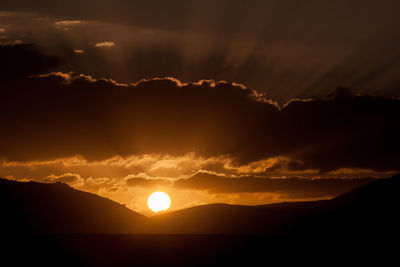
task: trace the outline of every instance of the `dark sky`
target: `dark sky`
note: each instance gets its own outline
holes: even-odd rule
[[[400,71],[400,36],[397,11],[400,7],[399,1],[369,1],[362,0],[322,2],[315,0],[304,2],[295,1],[261,0],[245,1],[241,0],[167,1],[90,0],[86,1],[5,1],[0,2],[0,10],[19,12],[0,16],[0,23],[6,28],[4,34],[11,38],[37,42],[63,58],[65,71],[81,72],[99,77],[109,77],[119,81],[135,82],[143,78],[172,76],[188,82],[204,79],[225,80],[229,82],[239,82],[259,91],[265,92],[274,99],[284,102],[294,97],[320,97],[340,86],[348,87],[354,92],[389,96],[398,95]],[[112,40],[115,45],[109,49],[96,49],[90,44]],[[79,21],[82,23],[56,25],[57,21]],[[72,54],[73,49],[86,50],[84,54]]]
[[[400,5],[398,1],[241,1],[237,0],[167,1],[90,0],[86,1],[4,1],[0,1],[0,86],[1,92],[0,175],[12,179],[31,179],[48,182],[64,181],[77,188],[96,192],[140,210],[145,195],[156,188],[176,194],[176,208],[211,202],[258,204],[282,200],[323,198],[336,195],[372,179],[389,176],[399,171],[400,101],[400,38],[398,12]]]

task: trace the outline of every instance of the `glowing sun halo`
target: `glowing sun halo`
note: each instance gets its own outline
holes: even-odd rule
[[[171,199],[170,198],[166,193],[162,192],[158,191],[160,192],[155,192],[150,195],[147,202],[148,206],[153,212],[157,212],[161,211],[166,210],[170,207],[171,203]]]

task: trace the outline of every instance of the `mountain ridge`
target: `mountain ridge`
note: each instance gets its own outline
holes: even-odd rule
[[[54,233],[129,233],[136,232],[148,219],[147,217],[131,210],[120,204],[92,193],[82,191],[74,189],[63,183],[54,183],[20,182],[4,179],[0,179],[0,207],[4,218],[0,223],[2,231],[21,232]]]
[[[396,194],[400,188],[400,176],[396,175],[391,178],[379,179],[329,200],[294,202],[285,202],[253,206],[216,203],[201,205],[148,217],[127,208],[123,205],[94,194],[77,190],[63,183],[48,184],[33,182],[19,182],[0,178],[0,207],[5,219],[1,220],[0,225],[3,232],[52,233],[129,233],[152,234],[247,234],[280,235],[304,233],[323,234],[329,232],[333,235],[348,232],[362,233],[371,229],[383,229],[387,232],[396,228],[396,224],[400,222],[394,215],[400,201]]]
[[[400,189],[400,176],[396,175],[391,178],[378,179],[372,182],[349,191],[334,198],[327,200],[296,202],[285,202],[255,206],[246,206],[223,204],[208,204],[154,216],[152,221],[158,226],[152,227],[163,233],[177,233],[197,234],[212,233],[217,234],[221,233],[228,234],[240,233],[245,234],[297,234],[312,233],[317,234],[326,233],[327,228],[331,229],[332,235],[351,231],[361,233],[367,229],[380,228],[395,229],[395,224],[399,222],[394,213],[400,201],[395,193]],[[209,228],[202,224],[193,223],[193,216],[198,221],[207,221]]]

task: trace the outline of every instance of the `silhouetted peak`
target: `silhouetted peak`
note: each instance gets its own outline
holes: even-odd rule
[[[328,98],[332,99],[336,99],[351,98],[353,95],[351,91],[347,88],[341,87],[337,87],[332,93],[328,95]]]
[[[58,182],[42,183],[30,180],[31,181],[19,181],[3,178],[0,177],[0,184],[11,184],[16,185],[23,184],[41,186],[47,186],[61,188],[72,188],[66,183],[62,182]]]
[[[61,182],[54,182],[56,183],[51,183],[54,185],[60,187],[65,187],[70,188],[70,187],[67,183]]]
[[[393,176],[392,179],[400,179],[400,174],[397,174]]]
[[[8,219],[0,221],[0,234],[5,228],[9,232],[18,232],[23,231],[27,232],[48,233],[131,233],[138,232],[147,224],[147,217],[133,211],[116,202],[92,193],[77,190],[62,182],[50,183],[41,183],[33,181],[18,181],[0,178],[0,208],[3,217]]]
[[[338,196],[331,201],[341,201],[345,203],[349,201],[353,202],[357,201],[361,201],[365,202],[367,201],[376,203],[387,202],[398,202],[399,198],[397,197],[397,193],[400,187],[400,175],[395,175],[390,178],[385,178],[377,179],[372,182],[356,188],[348,192]]]

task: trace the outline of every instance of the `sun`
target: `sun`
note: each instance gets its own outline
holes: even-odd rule
[[[149,209],[153,210],[152,211],[157,213],[157,212],[166,210],[170,207],[171,203],[171,199],[170,198],[166,193],[159,191],[157,192],[155,192],[150,195],[147,202]]]

